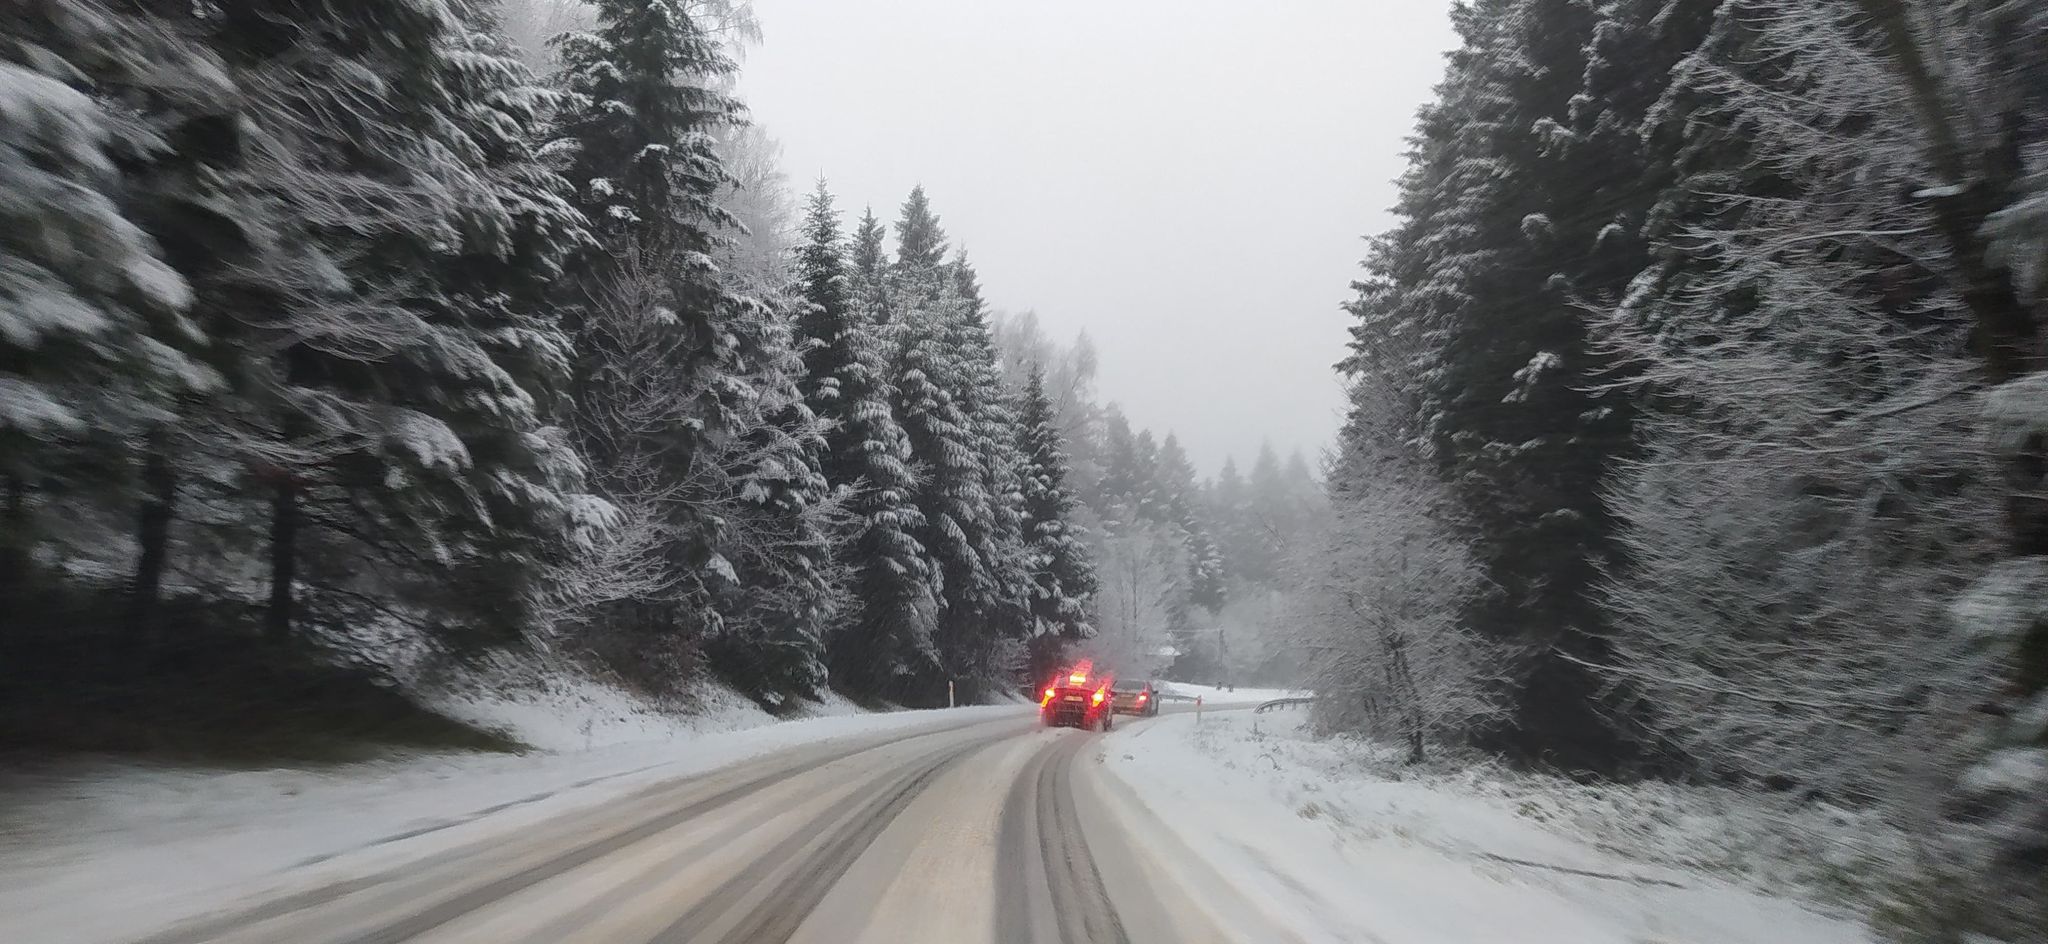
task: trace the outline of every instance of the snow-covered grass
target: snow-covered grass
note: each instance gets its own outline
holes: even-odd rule
[[[796,746],[1025,712],[1011,705],[936,711],[860,713],[838,698],[815,710],[825,716],[782,723],[732,693],[706,689],[696,714],[666,715],[596,681],[559,679],[535,697],[451,696],[444,710],[547,749],[530,754],[430,754],[307,769],[227,770],[154,765],[114,759],[74,760],[9,768],[0,778],[0,907],[10,944],[121,939],[205,911],[262,888],[309,882],[332,870],[409,858],[613,799],[653,782],[695,774]]]
[[[1106,766],[1175,838],[1264,912],[1310,941],[1364,941],[1406,944],[1500,941],[1536,944],[1862,944],[1870,938],[1855,915],[1764,893],[1798,868],[1771,866],[1788,840],[1762,838],[1783,820],[1721,796],[1693,796],[1674,788],[1587,788],[1479,767],[1461,773],[1417,774],[1358,744],[1314,739],[1301,730],[1304,712],[1167,717],[1113,734],[1106,743]],[[1827,828],[1853,830],[1858,824],[1843,821]],[[1815,882],[1781,888],[1811,891]]]
[[[1908,838],[1876,815],[1822,803],[1795,803],[1783,795],[1673,784],[1588,785],[1512,771],[1495,765],[1478,765],[1453,773],[1423,775],[1422,783],[1514,809],[1523,818],[1571,834],[1590,837],[1601,850],[1637,860],[1708,874],[1766,893],[1788,894],[1841,914],[1858,914],[1890,892],[1917,854]],[[1392,751],[1381,756],[1381,769],[1391,769],[1395,759]]]

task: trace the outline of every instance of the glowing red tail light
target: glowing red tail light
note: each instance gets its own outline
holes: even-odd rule
[[[1056,689],[1050,687],[1045,690],[1041,701],[1041,705],[1048,703],[1056,696]]]
[[[1092,704],[1099,704],[1104,700],[1106,696],[1104,691],[1099,689],[1093,693],[1092,700]]]
[[[1146,701],[1149,697],[1147,693],[1140,692],[1137,697],[1137,701],[1141,702]]]

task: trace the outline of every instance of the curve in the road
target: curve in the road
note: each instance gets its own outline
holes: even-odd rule
[[[654,785],[600,807],[554,817],[521,832],[472,841],[428,856],[175,928],[137,944],[556,944],[766,944],[857,940],[920,941],[939,935],[950,944],[967,944],[984,932],[1004,944],[1115,944],[1217,940],[1168,893],[1100,799],[1089,760],[1104,742],[1100,734],[1037,730],[1020,718],[934,726],[892,736],[788,751],[696,777]],[[948,888],[946,901],[927,901],[934,885]]]
[[[142,939],[135,944],[212,944],[253,932],[252,941],[291,940],[298,944],[329,940],[338,944],[401,944],[478,909],[795,778],[869,752],[927,738],[942,738],[966,728],[987,727],[985,723],[945,727],[896,738],[842,746],[792,762],[778,756],[758,764],[767,770],[700,797],[677,802],[721,779],[732,779],[728,770],[658,787],[604,810],[564,818],[563,823],[527,838],[527,847],[549,849],[542,857],[504,856],[502,839],[478,842],[409,865],[283,897],[228,916],[205,919]],[[330,937],[309,929],[280,934],[275,925],[298,917],[316,920],[323,909],[341,906],[376,891],[411,900],[391,909],[400,914],[343,937]],[[625,829],[597,830],[590,821],[600,815],[608,820],[627,819],[633,824]],[[440,888],[443,894],[421,907],[419,889]],[[596,833],[595,839],[570,839],[566,849],[549,840]],[[493,876],[480,883],[473,881],[479,874]]]

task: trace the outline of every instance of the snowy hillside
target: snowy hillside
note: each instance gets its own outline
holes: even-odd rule
[[[522,743],[544,751],[576,751],[621,744],[672,739],[756,727],[782,720],[725,686],[706,679],[691,687],[687,706],[666,707],[574,668],[526,669],[503,667],[493,673],[463,676],[427,688],[421,699],[432,709],[457,720],[502,732]],[[788,717],[801,718],[854,714],[861,710],[836,693],[825,691],[816,702],[804,701]]]

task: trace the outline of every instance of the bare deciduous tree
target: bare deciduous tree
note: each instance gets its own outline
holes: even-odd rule
[[[1332,509],[1291,567],[1296,590],[1289,619],[1302,647],[1311,686],[1320,694],[1317,714],[1324,726],[1406,743],[1411,763],[1425,760],[1427,742],[1455,739],[1501,716],[1494,694],[1508,655],[1459,623],[1465,604],[1484,588],[1485,578],[1468,545],[1456,534],[1441,483],[1423,468],[1412,446],[1401,436],[1400,407],[1385,374],[1366,374],[1354,387],[1352,423],[1333,473]]]

